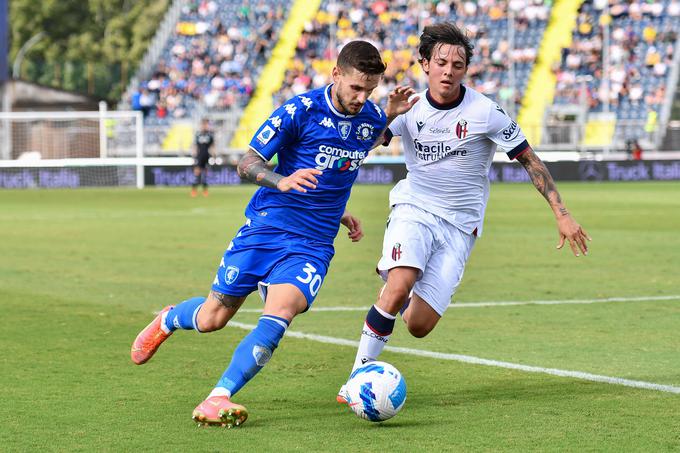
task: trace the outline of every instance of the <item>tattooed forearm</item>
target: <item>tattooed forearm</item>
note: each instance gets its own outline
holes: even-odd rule
[[[530,177],[534,185],[537,189],[544,197],[550,205],[556,207],[561,215],[567,215],[568,211],[562,204],[561,196],[557,190],[553,179],[549,171],[545,165],[531,149],[516,158],[523,165]]]
[[[262,158],[252,151],[248,151],[241,159],[238,164],[237,169],[239,176],[252,182],[258,185],[273,188],[277,188],[277,184],[283,177],[283,176],[272,171],[267,167],[265,162]]]
[[[211,290],[210,296],[217,300],[220,304],[226,308],[237,310],[241,306],[244,301],[245,297],[240,297],[232,296],[221,293]]]

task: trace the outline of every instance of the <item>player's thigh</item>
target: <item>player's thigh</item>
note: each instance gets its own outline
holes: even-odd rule
[[[211,289],[217,293],[237,297],[244,297],[258,289],[258,284],[285,255],[284,251],[275,246],[278,237],[269,230],[258,227],[252,227],[246,224],[239,231],[230,243],[221,260],[215,275]]]
[[[278,263],[260,284],[260,293],[267,304],[275,300],[280,300],[277,305],[287,305],[287,310],[299,313],[299,301],[304,300],[306,306],[302,307],[302,311],[306,311],[313,303],[320,290],[326,275],[332,255],[332,247],[328,247],[324,250],[320,245],[315,254],[300,250],[291,253]],[[270,291],[277,286],[276,299],[272,299],[273,295]],[[302,295],[302,300],[297,296]]]
[[[451,226],[451,230],[444,232],[441,244],[432,254],[421,279],[414,285],[414,293],[421,297],[428,304],[441,316],[442,316],[450,304],[451,300],[463,277],[465,266],[475,241],[474,237]]]
[[[268,285],[267,294],[263,314],[277,316],[285,319],[290,323],[295,316],[307,310],[308,306],[307,299],[299,287],[289,283]]]
[[[405,204],[395,206],[390,214],[383,241],[382,256],[377,266],[382,278],[386,279],[389,270],[398,267],[409,267],[419,269],[422,273],[426,266],[434,245],[434,237],[431,229],[432,215],[416,207]]]

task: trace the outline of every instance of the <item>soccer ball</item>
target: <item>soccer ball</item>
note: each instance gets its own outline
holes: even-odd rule
[[[354,371],[345,385],[347,404],[358,417],[375,422],[383,421],[393,417],[401,410],[406,399],[406,383],[400,372],[388,362],[373,361],[362,366]]]

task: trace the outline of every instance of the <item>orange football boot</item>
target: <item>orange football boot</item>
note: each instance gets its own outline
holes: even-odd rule
[[[341,404],[347,404],[347,396],[346,385],[342,385],[336,397],[336,401]]]
[[[138,335],[134,341],[131,348],[131,358],[134,363],[138,365],[146,363],[155,353],[160,346],[172,333],[165,333],[161,328],[161,323],[165,315],[174,305],[164,307],[150,324],[145,327]]]
[[[201,425],[206,426],[210,425],[230,428],[237,427],[244,423],[248,418],[248,414],[247,410],[244,406],[231,402],[227,396],[215,396],[209,397],[196,407],[193,412],[192,419]]]

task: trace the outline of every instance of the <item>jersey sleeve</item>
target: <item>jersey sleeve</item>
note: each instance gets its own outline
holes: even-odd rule
[[[490,110],[489,117],[487,123],[487,137],[504,150],[510,159],[514,159],[530,147],[527,140],[518,124],[514,121],[504,112],[500,106],[495,104]]]
[[[387,146],[391,141],[392,137],[396,136],[400,136],[403,134],[403,130],[405,126],[405,113],[396,117],[390,124],[386,129],[384,133],[384,139],[383,146]]]
[[[267,161],[282,149],[287,147],[296,141],[298,134],[300,117],[304,115],[305,109],[300,107],[293,99],[288,101],[283,105],[276,109],[271,115],[260,127],[251,141],[249,147]]]

